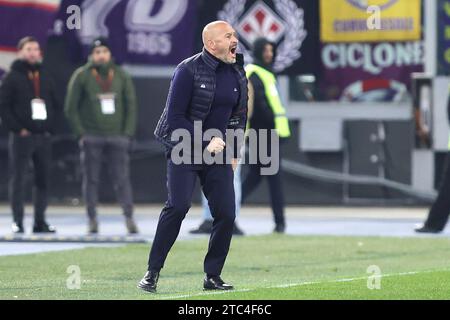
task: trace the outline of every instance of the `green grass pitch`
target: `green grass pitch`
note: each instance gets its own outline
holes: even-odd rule
[[[131,245],[116,247],[91,248],[15,256],[0,256],[0,299],[450,299],[450,238],[399,238],[267,235],[268,236],[235,237],[222,277],[235,285],[236,291],[223,293],[209,293],[202,290],[202,265],[208,242],[206,238],[176,242],[161,273],[157,294],[145,293],[135,287],[145,271],[149,245]],[[67,289],[67,282],[73,284],[67,269],[71,264],[80,268],[80,289]],[[376,266],[382,271],[379,289],[369,289],[367,284],[376,285],[377,281],[367,271],[368,266]]]

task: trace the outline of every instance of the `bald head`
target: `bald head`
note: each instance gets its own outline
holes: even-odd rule
[[[206,25],[203,30],[202,34],[202,38],[205,49],[219,59],[226,63],[236,63],[236,51],[238,42],[237,35],[235,31],[230,24],[224,21],[218,21],[214,21]]]
[[[206,25],[203,30],[202,34],[202,38],[204,46],[207,47],[208,43],[208,40],[215,40],[221,32],[228,28],[232,28],[230,24],[224,21],[217,20],[219,21],[214,21]]]

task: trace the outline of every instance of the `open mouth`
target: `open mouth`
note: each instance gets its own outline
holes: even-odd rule
[[[237,48],[238,47],[234,46],[230,48],[230,52],[234,57],[236,54],[236,52]]]

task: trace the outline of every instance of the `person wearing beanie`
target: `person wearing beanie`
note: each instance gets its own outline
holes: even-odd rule
[[[129,158],[130,140],[134,135],[136,127],[137,108],[135,90],[131,79],[127,73],[113,61],[109,45],[105,38],[96,38],[91,45],[90,59],[86,64],[75,71],[70,80],[65,103],[65,113],[73,131],[79,141],[81,152],[81,161],[83,177],[82,186],[83,195],[87,208],[88,222],[88,233],[93,234],[98,233],[98,225],[96,208],[98,199],[98,189],[100,172],[104,160],[113,183],[117,198],[122,208],[128,233],[134,234],[139,232],[133,217],[133,208],[132,191],[129,173]]]
[[[34,216],[33,233],[56,232],[55,228],[47,223],[45,219],[48,197],[49,174],[51,161],[51,136],[55,127],[54,117],[57,106],[54,84],[49,74],[41,64],[42,57],[39,42],[34,38],[29,36],[21,39],[18,44],[18,59],[13,62],[10,70],[3,79],[0,89],[0,114],[3,124],[9,132],[9,142],[8,146],[10,171],[9,194],[13,217],[12,231],[16,234],[21,234],[25,232],[23,224],[25,183],[28,164],[32,160],[34,171],[34,186],[33,190]]]
[[[253,45],[253,55],[254,63],[246,66],[246,74],[249,81],[250,92],[249,96],[253,100],[248,104],[253,106],[251,115],[249,118],[249,128],[253,129],[258,131],[262,129],[268,130],[266,145],[268,156],[271,152],[271,144],[276,142],[271,140],[270,130],[275,130],[280,142],[290,137],[290,130],[286,113],[281,101],[278,90],[276,77],[273,70],[273,65],[276,53],[274,44],[269,41],[265,38],[257,38]],[[271,206],[274,218],[275,225],[274,232],[283,234],[285,230],[284,203],[281,174],[278,170],[276,174],[267,176],[271,202]],[[247,175],[243,178],[242,189],[242,204],[246,200],[251,193],[255,190],[262,180],[261,169],[265,165],[259,162],[255,164],[249,164],[249,169]],[[249,152],[256,152],[256,150],[249,150]],[[259,140],[258,146],[263,141]]]

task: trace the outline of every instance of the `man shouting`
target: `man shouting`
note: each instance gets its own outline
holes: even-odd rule
[[[235,218],[235,200],[233,184],[233,173],[238,161],[238,152],[242,139],[234,139],[235,143],[229,144],[228,134],[237,130],[243,131],[246,127],[248,94],[242,55],[236,52],[238,43],[236,32],[229,24],[223,21],[214,21],[205,26],[202,35],[204,47],[201,52],[181,62],[175,70],[170,86],[165,108],[155,130],[155,136],[166,146],[168,199],[160,215],[155,236],[149,257],[148,270],[143,279],[139,282],[138,287],[149,292],[156,292],[159,275],[168,254],[178,235],[182,221],[191,206],[191,200],[197,176],[198,176],[214,220],[208,250],[204,260],[205,279],[203,285],[205,290],[230,290],[234,287],[224,282],[220,276],[229,250]],[[187,132],[194,142],[179,141],[173,138],[181,132]],[[188,148],[182,148],[183,157],[190,159],[180,163],[176,157],[180,154],[173,151],[181,145]],[[208,162],[205,155],[215,156],[225,155],[225,161]],[[194,134],[200,123],[204,138],[199,142]],[[217,133],[204,141],[208,130],[213,130]]]

